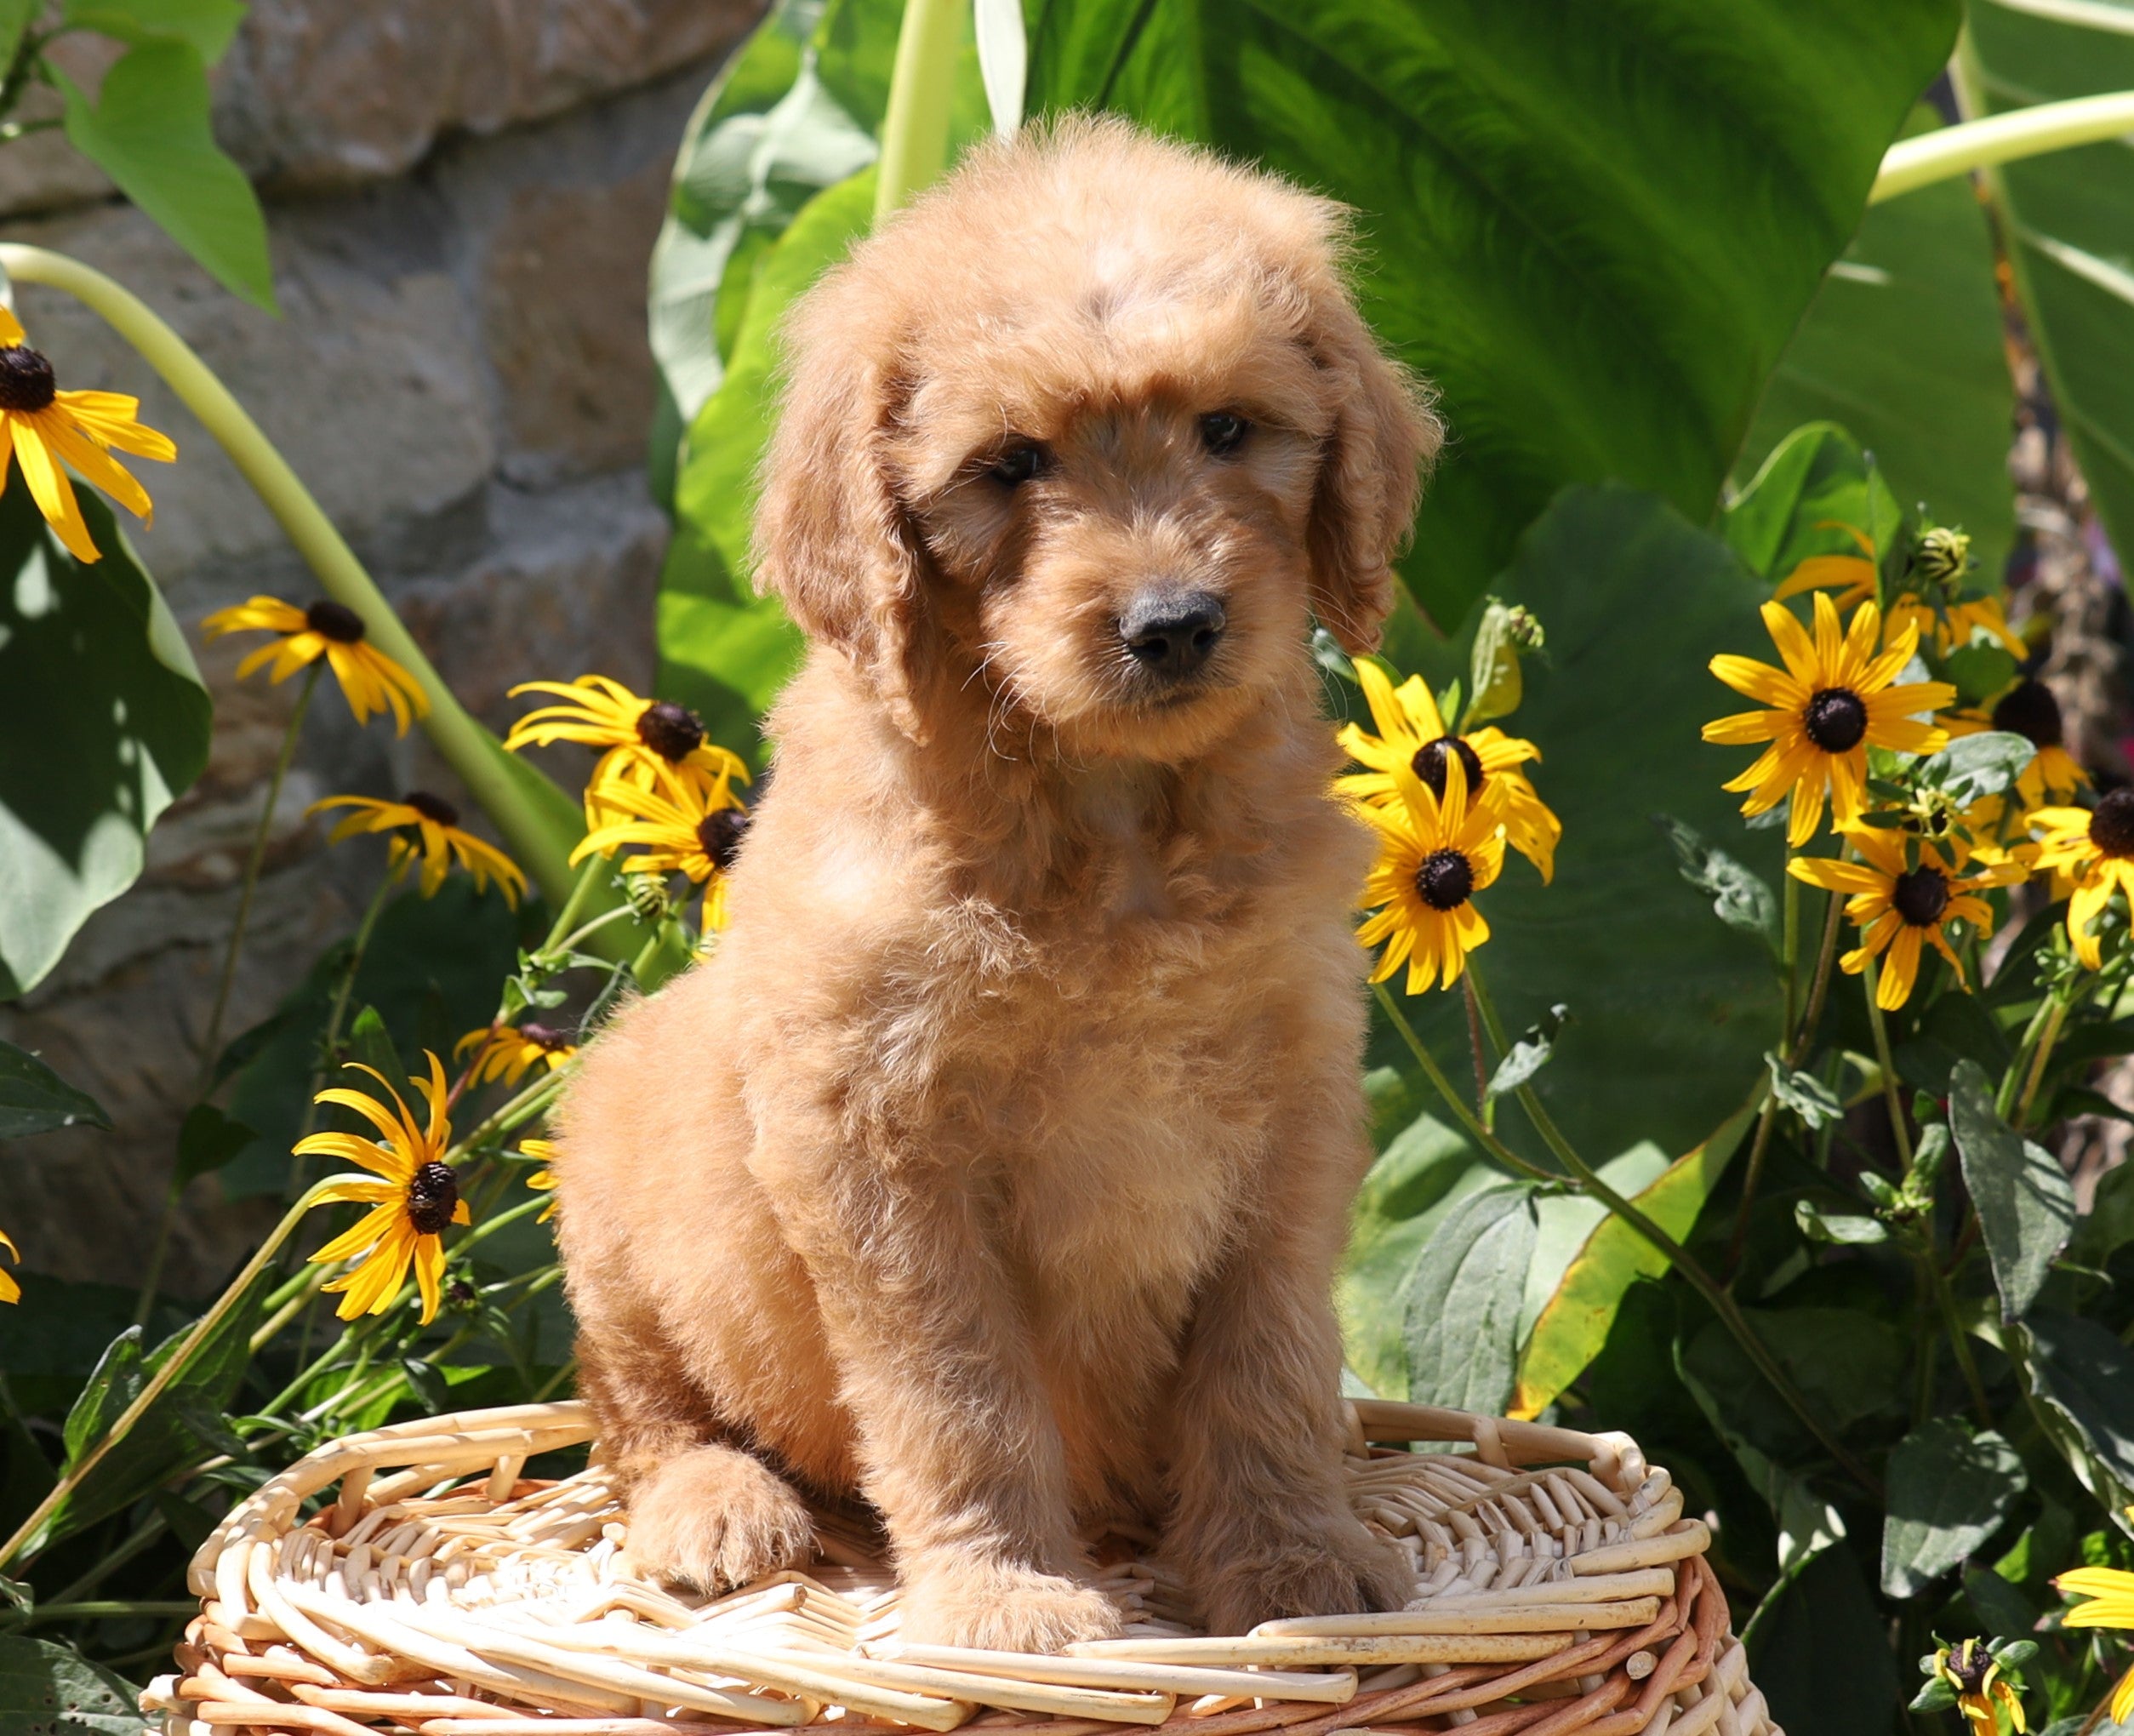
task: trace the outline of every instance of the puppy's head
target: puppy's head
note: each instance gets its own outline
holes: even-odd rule
[[[1372,648],[1395,596],[1389,562],[1407,529],[1439,430],[1417,385],[1378,349],[1342,281],[1343,213],[1286,185],[1107,122],[1077,121],[981,152],[812,291],[789,327],[790,380],[759,517],[760,574],[806,631],[851,654],[907,734],[926,740],[940,703],[974,681],[1071,753],[1167,760],[1196,754],[1270,690],[1297,680],[1312,614],[1352,651]]]

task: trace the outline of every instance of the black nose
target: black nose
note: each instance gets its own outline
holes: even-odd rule
[[[1208,659],[1225,630],[1226,614],[1221,602],[1209,592],[1167,590],[1144,592],[1133,599],[1119,621],[1119,634],[1134,660],[1150,673],[1167,677],[1182,677],[1199,669]]]

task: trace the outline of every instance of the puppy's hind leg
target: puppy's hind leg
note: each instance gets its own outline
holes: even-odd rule
[[[710,1596],[746,1584],[765,1574],[805,1563],[813,1553],[813,1530],[810,1514],[792,1487],[752,1455],[730,1446],[708,1442],[671,1457],[632,1484],[629,1496],[628,1555],[638,1569],[666,1583],[686,1585]]]

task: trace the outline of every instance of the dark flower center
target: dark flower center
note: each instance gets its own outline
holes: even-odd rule
[[[570,1032],[531,1020],[522,1021],[517,1029],[522,1037],[545,1050],[552,1051],[568,1047],[573,1040]]]
[[[1991,719],[1994,729],[2019,734],[2040,748],[2063,745],[2063,719],[2057,698],[2048,686],[2036,679],[2024,678],[1996,704]]]
[[[1471,797],[1481,787],[1485,775],[1477,754],[1471,745],[1458,736],[1446,735],[1429,742],[1417,749],[1410,766],[1416,776],[1430,788],[1434,795],[1442,798],[1446,786],[1446,759],[1448,753],[1456,754],[1464,769],[1467,791]]]
[[[695,830],[700,844],[715,867],[722,873],[730,871],[749,826],[750,816],[745,808],[722,808],[706,815]]]
[[[419,1234],[439,1235],[452,1220],[460,1196],[454,1170],[441,1162],[432,1161],[419,1165],[406,1188],[405,1201],[408,1219]]]
[[[1925,865],[1895,877],[1891,902],[1907,923],[1919,928],[1936,925],[1949,905],[1950,894],[1947,875],[1934,866]]]
[[[1995,1661],[1986,1648],[1969,1642],[1949,1653],[1944,1667],[1958,1684],[1960,1692],[1975,1694],[1983,1692],[1985,1678]]]
[[[1805,710],[1802,724],[1813,745],[1829,754],[1847,752],[1858,745],[1866,733],[1868,713],[1863,700],[1849,688],[1834,687],[1820,689],[1812,695]]]
[[[48,408],[54,400],[56,394],[55,375],[48,359],[37,351],[20,345],[0,348],[0,410],[30,414]]]
[[[459,814],[455,806],[434,794],[420,791],[409,791],[402,798],[403,803],[424,817],[442,826],[454,827],[459,824]]]
[[[1474,888],[1474,876],[1471,864],[1464,853],[1452,849],[1438,849],[1425,858],[1417,871],[1414,882],[1418,894],[1431,909],[1449,912],[1467,902]]]
[[[2089,828],[2089,840],[2107,856],[2120,858],[2134,856],[2134,788],[2120,788],[2103,796],[2093,813]]]
[[[362,620],[351,608],[333,600],[321,600],[311,604],[305,611],[305,625],[327,638],[342,643],[357,643],[366,636]]]
[[[692,711],[670,701],[659,700],[650,703],[636,722],[636,732],[644,745],[671,763],[680,763],[701,745],[705,735],[701,722]]]

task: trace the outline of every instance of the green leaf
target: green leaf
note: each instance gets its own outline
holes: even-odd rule
[[[1418,599],[1441,622],[1458,619],[1507,558],[1517,537],[1563,483],[1616,477],[1661,494],[1698,523],[1712,513],[1768,375],[1855,226],[1880,157],[1946,54],[1959,19],[1955,0],[1891,0],[1867,9],[1834,0],[1631,0],[1604,9],[1566,8],[1549,0],[1416,0],[1394,6],[1379,0],[1052,0],[1032,23],[1030,82],[1032,112],[1098,106],[1276,169],[1357,209],[1367,245],[1361,286],[1367,313],[1382,335],[1440,385],[1456,435],[1426,503],[1405,573]]]
[[[1523,1184],[1508,1184],[1481,1189],[1460,1202],[1446,1217],[1419,1255],[1406,1288],[1407,1391],[1410,1400],[1495,1415],[1501,1413],[1512,1388],[1519,1315],[1538,1229],[1531,1187]]]
[[[1511,1414],[1531,1418],[1555,1399],[1601,1351],[1630,1287],[1640,1279],[1664,1275],[1671,1262],[1624,1220],[1608,1213],[1601,1217],[1542,1307],[1521,1352]],[[1631,1202],[1678,1242],[1690,1234],[1708,1198],[1731,1160],[1752,1116],[1747,1109],[1740,1109],[1710,1135],[1631,1197]]]
[[[1867,558],[1852,532],[1864,534],[1879,554],[1897,531],[1902,510],[1877,466],[1871,465],[1857,442],[1840,426],[1827,421],[1802,425],[1781,442],[1721,515],[1720,528],[1727,542],[1752,572],[1772,585],[1787,578],[1802,561],[1818,555]]]
[[[70,28],[94,31],[131,45],[173,40],[189,45],[208,66],[220,60],[243,20],[247,8],[237,0],[65,0],[61,11],[62,24]]]
[[[2098,1178],[2090,1212],[2077,1225],[2068,1251],[2069,1258],[2078,1265],[2101,1269],[2118,1249],[2134,1241],[2134,1165],[2123,1163],[2106,1171]]]
[[[1539,1020],[1560,1001],[1579,1009],[1532,1088],[1579,1151],[1619,1152],[1647,1138],[1672,1152],[1688,1151],[1737,1110],[1764,1070],[1763,1054],[1779,1040],[1779,996],[1769,951],[1760,938],[1711,921],[1709,897],[1669,871],[1675,854],[1646,818],[1667,811],[1702,837],[1737,837],[1743,865],[1775,880],[1783,858],[1777,834],[1741,834],[1737,798],[1719,787],[1747,757],[1702,743],[1699,727],[1735,701],[1704,670],[1713,654],[1768,644],[1756,611],[1757,591],[1726,547],[1651,496],[1612,486],[1568,488],[1521,542],[1514,564],[1492,589],[1548,624],[1549,657],[1528,663],[1516,733],[1541,749],[1533,782],[1564,825],[1549,886],[1517,857],[1475,901],[1492,933],[1473,962],[1513,1031]],[[1418,1031],[1440,1057],[1463,1054],[1469,1041],[1459,995],[1438,993],[1407,1003]],[[1547,1156],[1521,1114],[1504,1116],[1503,1137],[1538,1162]]]
[[[1796,1202],[1794,1213],[1797,1225],[1809,1240],[1827,1244],[1850,1246],[1869,1246],[1883,1244],[1890,1239],[1886,1227],[1874,1217],[1841,1213],[1826,1213],[1807,1199]]]
[[[0,1041],[0,1138],[20,1138],[85,1122],[108,1130],[112,1125],[106,1111],[91,1098],[67,1084],[34,1054]]]
[[[1981,705],[2000,693],[2015,680],[2020,666],[2013,655],[1998,642],[1977,642],[1955,648],[1943,660],[1943,677],[1958,688],[1958,702],[1964,705]]]
[[[1552,1191],[1541,1193],[1535,1201],[1538,1228],[1535,1248],[1528,1266],[1518,1336],[1522,1348],[1572,1265],[1588,1243],[1595,1228],[1610,1216],[1606,1205],[1589,1193]],[[1641,1143],[1599,1165],[1597,1174],[1605,1184],[1625,1198],[1634,1199],[1665,1174],[1672,1161],[1666,1151],[1648,1141]]]
[[[0,1728],[26,1736],[146,1736],[151,1725],[138,1708],[136,1690],[111,1671],[82,1656],[74,1647],[16,1635],[0,1635]]]
[[[1983,1633],[1997,1636],[2028,1633],[2033,1630],[2037,1613],[2028,1597],[2015,1585],[1991,1569],[1975,1566],[1966,1569],[1961,1576],[1962,1588]]]
[[[1862,1309],[1811,1305],[1743,1309],[1751,1328],[1806,1397],[1813,1412],[1841,1430],[1901,1402],[1902,1377],[1908,1361],[1904,1339],[1886,1318]],[[1732,1430],[1777,1463],[1794,1466],[1820,1455],[1817,1443],[1789,1406],[1781,1399],[1722,1324],[1713,1319],[1696,1333],[1683,1352],[1683,1366],[1710,1395]]]
[[[714,738],[744,751],[755,742],[756,718],[797,665],[802,642],[775,597],[754,594],[746,581],[756,473],[772,429],[778,324],[792,302],[868,228],[872,217],[873,174],[870,168],[810,200],[757,269],[755,285],[724,380],[694,421],[676,493],[676,533],[663,570],[659,602],[659,691],[696,709]]]
[[[2091,1318],[2042,1313],[2023,1322],[2034,1399],[2058,1422],[2066,1437],[2057,1442],[2086,1484],[2117,1516],[2134,1494],[2134,1354],[2108,1329]]]
[[[1538,649],[1543,640],[1540,628],[1529,616],[1509,608],[1496,598],[1486,598],[1484,602],[1473,641],[1469,662],[1469,682],[1472,696],[1464,714],[1453,713],[1462,733],[1507,716],[1518,709],[1523,691],[1520,661],[1523,639]]]
[[[2092,501],[2117,549],[2134,549],[2134,272],[2129,272],[2127,212],[2134,204],[2134,161],[2120,141],[2114,140],[2044,154],[1985,172],[2027,325]],[[2088,20],[2119,20],[2121,8],[2036,8],[1981,3],[1967,9],[1968,30],[1954,67],[1967,112],[1994,114],[2042,102],[2134,88],[2134,38],[2122,28],[2093,27]]]
[[[1022,119],[1027,77],[1028,43],[1020,0],[976,0],[973,20],[976,45],[984,84],[995,131],[1004,135],[1015,133]]]
[[[19,474],[0,496],[0,742],[35,745],[33,751],[0,753],[0,1000],[24,994],[51,970],[87,917],[131,885],[143,867],[146,831],[205,767],[212,718],[212,705],[177,624],[99,497],[85,487],[77,490],[88,528],[104,557],[90,566],[75,562],[45,528]]]
[[[1765,1058],[1772,1082],[1772,1092],[1782,1106],[1793,1111],[1812,1131],[1841,1120],[1845,1107],[1831,1090],[1812,1074],[1792,1069],[1775,1050],[1766,1052]]]
[[[1840,1541],[1810,1558],[1796,1573],[1784,1578],[1756,1611],[1743,1633],[1751,1676],[1767,1699],[1773,1724],[1822,1736],[1889,1736],[1902,1695],[1895,1663],[1884,1636],[1885,1622],[1849,1545]]]
[[[2037,753],[2036,746],[2025,737],[2013,733],[1990,730],[1954,738],[1944,750],[1920,762],[1915,773],[1926,785],[1946,792],[1961,807],[1983,797],[2002,793],[2014,783]]]
[[[1873,452],[1896,495],[1906,505],[1925,501],[1935,520],[1966,529],[1981,571],[1998,576],[2013,539],[2016,515],[2006,456],[2013,410],[1991,237],[1969,180],[1958,177],[1869,208],[1844,254],[1833,265],[1768,383],[1735,474],[1745,478],[1796,425],[1823,419],[1842,425]],[[1904,128],[1908,137],[1933,129],[1937,117],[1922,104]]]
[[[266,311],[277,311],[264,216],[256,196],[242,170],[214,142],[210,124],[210,100],[203,55],[190,42],[165,39],[143,42],[107,71],[94,105],[62,71],[53,70],[64,101],[64,127],[68,141],[106,173],[123,193],[225,288]]]
[[[211,1104],[201,1103],[189,1110],[181,1125],[172,1188],[181,1191],[197,1177],[220,1170],[258,1137],[254,1130]]]
[[[1770,883],[1725,851],[1711,845],[1692,828],[1669,814],[1657,813],[1652,818],[1676,851],[1683,879],[1713,898],[1713,911],[1728,926],[1762,939],[1776,958],[1781,945],[1781,917],[1778,899]]]
[[[2066,1244],[2077,1215],[2074,1191],[2053,1155],[2011,1130],[1994,1111],[1993,1085],[1977,1062],[1966,1060],[1954,1068],[1950,1078],[1949,1120],[1966,1187],[1977,1208],[2005,1320],[2020,1319],[2030,1309],[2055,1258]]]
[[[1569,1007],[1558,1003],[1515,1041],[1487,1082],[1484,1097],[1493,1099],[1513,1092],[1530,1082],[1550,1058],[1556,1036],[1571,1019]]]
[[[1881,1589],[1892,1598],[1911,1598],[1982,1548],[2000,1527],[2015,1501],[2028,1486],[2028,1476],[2016,1451],[2002,1436],[1992,1430],[1975,1431],[1960,1421],[1943,1417],[1910,1430],[1892,1452],[1885,1473],[1887,1493],[1880,1567]]]
[[[367,1005],[362,1008],[348,1027],[346,1041],[348,1061],[372,1068],[405,1103],[414,1104],[416,1097],[399,1047],[377,1008]],[[360,1090],[374,1085],[375,1082],[363,1077],[343,1077],[334,1078],[330,1082]]]

